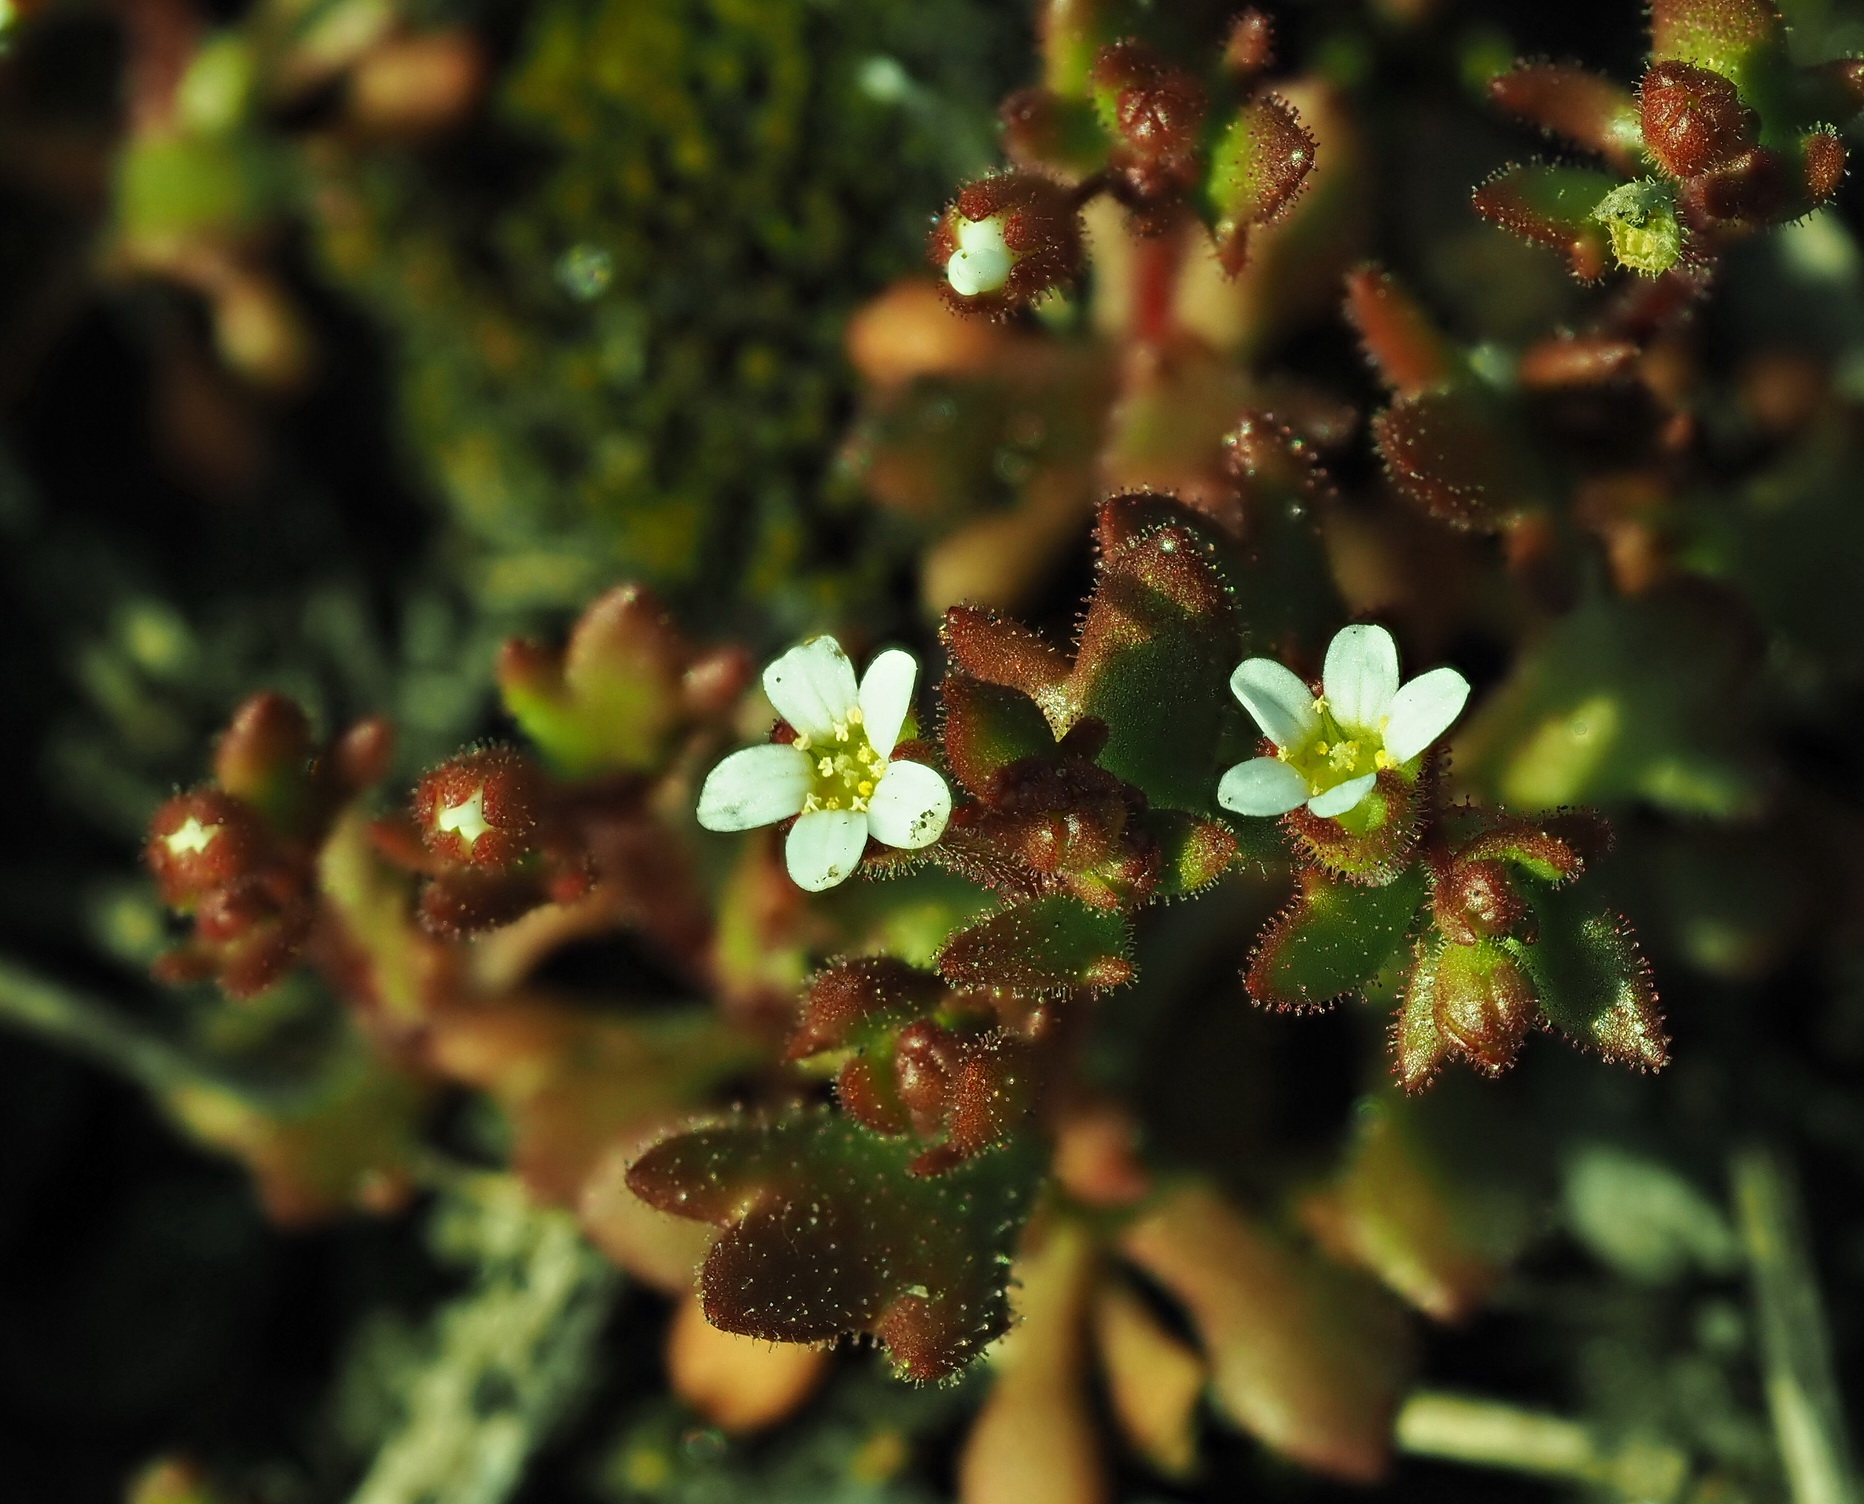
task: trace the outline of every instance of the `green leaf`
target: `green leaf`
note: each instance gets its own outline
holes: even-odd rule
[[[940,691],[944,713],[943,740],[948,764],[964,789],[981,798],[989,795],[994,774],[1003,767],[1026,757],[1053,754],[1057,742],[1041,709],[1024,692],[954,673],[947,676]]]
[[[938,1176],[915,1176],[907,1167],[922,1147],[911,1140],[884,1138],[837,1114],[807,1112],[770,1123],[742,1122],[706,1127],[665,1140],[647,1152],[628,1172],[635,1193],[660,1210],[722,1226],[701,1270],[700,1289],[708,1319],[721,1329],[770,1341],[821,1342],[860,1331],[877,1335],[904,1376],[924,1382],[957,1373],[1008,1327],[1007,1277],[1010,1258],[1032,1204],[1043,1164],[1040,1146],[1025,1139],[979,1155]]]
[[[1094,715],[1107,725],[1108,741],[1097,760],[1100,765],[1143,791],[1153,805],[1216,817],[1215,792],[1221,773],[1217,751],[1230,698],[1223,688],[1240,657],[1241,631],[1234,603],[1194,534],[1176,524],[1164,526],[1108,550],[1084,625],[1070,689],[1076,716]]]
[[[1302,190],[1316,159],[1316,142],[1292,107],[1276,95],[1261,95],[1244,104],[1221,130],[1212,149],[1206,190],[1212,231],[1225,269],[1233,273],[1246,263],[1248,229],[1279,216]]]
[[[1127,922],[1115,911],[1089,907],[1065,895],[1051,895],[1006,909],[952,936],[938,958],[939,971],[953,984],[1049,991],[1098,990],[1123,984],[1133,975]]]
[[[1647,964],[1626,923],[1579,892],[1533,884],[1532,901],[1540,926],[1536,943],[1502,942],[1515,952],[1533,983],[1543,1016],[1576,1043],[1596,1049],[1605,1060],[1656,1070],[1668,1063],[1668,1040]]]
[[[1367,887],[1331,879],[1309,868],[1301,873],[1303,891],[1294,904],[1277,919],[1260,942],[1246,974],[1246,986],[1256,1002],[1294,1009],[1317,1007],[1369,986],[1403,944],[1427,895],[1423,870],[1413,866],[1385,887]]]
[[[1745,648],[1740,626],[1719,604],[1682,594],[1596,599],[1570,614],[1518,660],[1510,678],[1455,740],[1457,776],[1518,813],[1581,804],[1610,807],[1642,799],[1676,813],[1728,817],[1751,805],[1758,783],[1744,727]]]
[[[1601,171],[1579,168],[1514,165],[1476,190],[1472,202],[1477,212],[1485,219],[1527,240],[1554,248],[1567,256],[1575,275],[1589,280],[1599,276],[1611,265],[1607,229],[1592,216],[1603,199],[1620,185],[1617,179]]]
[[[1215,821],[1203,821],[1177,811],[1148,810],[1143,823],[1158,843],[1163,857],[1158,894],[1167,898],[1192,893],[1221,876],[1238,856],[1241,844],[1229,826]]]

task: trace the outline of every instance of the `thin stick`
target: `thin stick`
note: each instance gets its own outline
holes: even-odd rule
[[[1793,1177],[1781,1154],[1768,1146],[1752,1145],[1737,1151],[1730,1162],[1733,1196],[1752,1279],[1760,1329],[1764,1381],[1776,1437],[1794,1504],[1859,1504],[1860,1496],[1846,1435],[1826,1323]]]

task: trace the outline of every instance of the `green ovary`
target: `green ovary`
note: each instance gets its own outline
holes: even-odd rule
[[[1277,754],[1305,778],[1314,796],[1354,779],[1394,765],[1384,748],[1382,729],[1345,728],[1334,718],[1324,699],[1315,702],[1321,725],[1315,736],[1302,746],[1282,750]]]
[[[794,745],[812,759],[813,781],[801,812],[844,810],[865,812],[885,769],[885,762],[871,744],[859,708],[850,710],[845,720],[834,722],[832,735],[817,743],[806,736],[799,736]]]

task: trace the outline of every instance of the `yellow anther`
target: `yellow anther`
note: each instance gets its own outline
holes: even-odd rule
[[[849,710],[847,717],[847,723],[851,726],[858,727],[863,724],[863,713],[858,705]]]
[[[864,799],[873,793],[875,786],[872,781],[864,780],[858,784],[857,789],[858,794]]]
[[[1390,769],[1396,766],[1396,764],[1387,750],[1382,748],[1375,754],[1375,768],[1382,770]]]
[[[820,777],[825,778],[832,776],[834,765],[833,758],[824,755],[817,763],[817,772]]]

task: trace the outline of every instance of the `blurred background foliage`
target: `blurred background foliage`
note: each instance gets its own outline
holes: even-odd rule
[[[887,368],[913,308],[874,300],[923,264],[926,227],[956,186],[999,160],[997,102],[1032,75],[1033,17],[1002,0],[49,1],[12,8],[0,70],[0,670],[11,696],[0,928],[7,953],[238,1062],[249,1042],[323,1030],[313,983],[288,983],[239,1014],[163,994],[143,979],[169,931],[135,858],[144,825],[247,693],[286,691],[330,734],[364,713],[394,718],[400,783],[471,738],[506,733],[493,676],[500,641],[554,635],[618,579],[651,582],[693,634],[766,652],[812,629],[929,645],[936,607],[978,597],[1065,632],[1088,578],[1090,505],[1100,484],[1172,484],[1131,405],[1112,413],[1108,345],[1084,301],[1052,303],[1028,326],[975,326],[945,367]],[[1655,1079],[1539,1048],[1506,1087],[1447,1079],[1424,1113],[1362,1087],[1354,1059],[1383,1021],[1352,1013],[1300,1021],[1247,1009],[1233,979],[1241,913],[1266,921],[1276,895],[1163,910],[1140,937],[1141,980],[1093,1042],[1098,1084],[1137,1104],[1156,1152],[1264,1196],[1348,1145],[1333,1215],[1376,1230],[1392,1134],[1430,1135],[1466,1201],[1459,1239],[1502,1267],[1477,1313],[1424,1335],[1429,1383],[1496,1401],[1473,1423],[1447,1397],[1408,1408],[1395,1497],[1722,1498],[1840,1504],[1783,1462],[1768,1377],[1822,1372],[1805,1333],[1830,1344],[1840,1391],[1864,1395],[1864,885],[1864,636],[1856,606],[1864,544],[1864,266],[1856,182],[1813,217],[1732,247],[1694,324],[1655,357],[1640,398],[1689,414],[1695,459],[1640,491],[1634,466],[1581,465],[1574,524],[1597,541],[1582,574],[1537,592],[1391,497],[1361,422],[1386,400],[1339,312],[1341,274],[1368,255],[1398,272],[1480,372],[1591,316],[1601,295],[1468,210],[1471,186],[1549,147],[1491,108],[1487,82],[1519,56],[1575,57],[1629,82],[1643,70],[1644,14],[1618,0],[1304,0],[1278,12],[1278,77],[1342,165],[1237,285],[1192,307],[1209,359],[1160,406],[1208,397],[1213,438],[1247,400],[1298,413],[1340,487],[1324,518],[1330,571],[1348,608],[1394,622],[1415,656],[1463,665],[1484,699],[1455,748],[1457,776],[1525,811],[1583,802],[1609,811],[1621,836],[1605,875],[1661,978],[1677,1058]],[[114,1500],[151,1457],[194,1456],[141,1474],[139,1501],[366,1500],[920,1501],[951,1496],[958,1444],[988,1380],[916,1391],[888,1380],[865,1350],[841,1354],[821,1394],[779,1428],[742,1438],[664,1388],[666,1305],[493,1175],[447,1187],[438,1213],[277,1230],[241,1170],[190,1146],[120,1073],[122,1042],[0,1034],[0,1476],[20,1499]],[[1201,1474],[1117,1461],[1123,1500],[1343,1495],[1211,1426]],[[667,985],[650,960],[621,945],[560,956],[551,980],[654,1000]],[[1808,62],[1864,50],[1860,0],[1788,0],[1795,52]],[[495,1150],[508,1129],[449,1099],[449,1132]],[[1609,454],[1609,413],[1536,418]],[[1809,1233],[1780,1253],[1781,1188],[1798,1182]],[[1826,1312],[1788,1319],[1817,1272]],[[1192,31],[1224,7],[1175,7]]]

